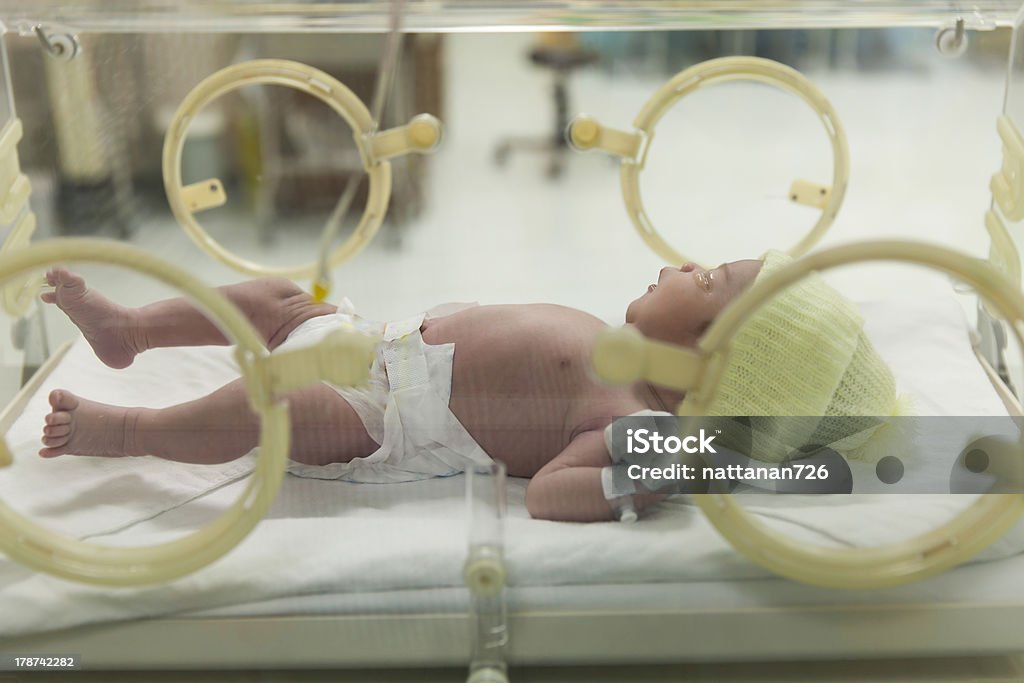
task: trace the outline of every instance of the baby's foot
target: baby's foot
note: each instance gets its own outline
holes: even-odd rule
[[[110,301],[98,293],[87,289],[83,278],[64,268],[52,268],[46,275],[47,283],[55,288],[52,292],[44,292],[41,297],[44,302],[56,304],[72,321],[79,328],[99,359],[111,368],[120,369],[130,366],[138,352],[132,333],[131,317],[129,310]]]
[[[42,442],[45,447],[38,452],[41,457],[48,458],[69,454],[91,456],[126,456],[125,435],[127,409],[82,399],[65,390],[53,390],[48,397],[53,411],[46,416]]]

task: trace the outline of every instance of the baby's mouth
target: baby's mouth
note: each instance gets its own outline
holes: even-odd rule
[[[650,284],[647,291],[649,293],[654,291],[657,287],[657,285],[655,284]]]

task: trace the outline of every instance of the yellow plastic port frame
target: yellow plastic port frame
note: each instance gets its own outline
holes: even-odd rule
[[[36,228],[36,217],[28,207],[31,188],[30,180],[21,172],[17,146],[22,137],[22,125],[20,119],[14,118],[5,125],[0,135],[0,224],[11,224],[0,251],[9,251],[23,248],[29,244]],[[16,280],[5,282],[0,289],[0,305],[10,316],[19,317],[25,315],[41,285],[42,279],[30,273]]]
[[[647,339],[631,327],[605,330],[596,341],[593,360],[597,373],[608,381],[624,383],[642,379],[687,391],[686,399],[676,408],[677,414],[694,418],[705,415],[714,397],[719,378],[727,365],[730,340],[764,302],[812,272],[865,261],[907,262],[944,271],[969,285],[997,311],[1024,348],[1024,298],[1015,284],[986,261],[941,246],[913,241],[871,241],[819,251],[793,262],[770,274],[730,304],[718,317],[694,351]],[[756,563],[780,575],[809,584],[835,588],[870,589],[909,583],[941,572],[970,559],[1001,537],[1024,513],[1024,495],[1016,493],[984,494],[961,514],[930,532],[893,544],[869,548],[828,548],[794,540],[774,531],[747,512],[730,494],[700,494],[692,497],[719,532],[739,551]],[[1018,458],[1024,458],[1024,441],[1013,445]],[[687,433],[694,425],[684,420],[680,430]]]
[[[753,57],[724,57],[703,62],[682,71],[658,89],[634,120],[634,131],[621,131],[604,126],[591,116],[581,115],[574,119],[567,132],[570,143],[579,150],[598,149],[622,158],[620,172],[621,188],[627,211],[636,229],[646,244],[668,263],[679,264],[694,260],[672,246],[660,235],[644,209],[639,186],[639,178],[654,136],[654,128],[667,111],[684,97],[703,87],[731,81],[754,81],[774,86],[798,96],[813,109],[821,121],[829,138],[833,154],[833,175],[831,187],[796,179],[787,193],[792,201],[820,209],[820,216],[809,232],[787,251],[792,256],[804,255],[821,239],[833,222],[845,197],[849,176],[849,150],[843,126],[830,102],[811,81],[794,69],[772,60]]]
[[[96,239],[57,239],[0,254],[0,282],[64,262],[90,262],[114,265],[142,272],[181,291],[199,305],[236,345],[235,355],[249,391],[251,407],[261,417],[260,455],[244,493],[219,518],[188,536],[164,544],[134,548],[103,546],[63,536],[24,517],[0,501],[0,550],[33,569],[82,582],[111,585],[135,585],[169,581],[208,565],[236,546],[261,520],[275,497],[283,477],[289,445],[290,423],[286,402],[274,398],[274,392],[267,385],[267,365],[259,361],[270,356],[254,328],[232,303],[185,271],[131,245]],[[0,450],[9,457],[0,458],[0,467],[9,465],[10,451],[0,439]]]
[[[412,152],[425,153],[435,149],[441,138],[441,124],[435,117],[425,114],[417,115],[406,125],[379,132],[366,106],[348,87],[324,72],[301,63],[287,60],[268,59],[249,61],[227,67],[204,79],[185,97],[175,114],[166,133],[163,150],[162,169],[166,194],[174,216],[195,243],[223,264],[250,276],[277,276],[298,279],[312,278],[317,272],[316,262],[295,266],[270,267],[245,259],[233,253],[211,237],[196,220],[195,213],[226,203],[224,184],[216,178],[196,182],[183,187],[181,175],[182,154],[190,123],[201,110],[222,95],[248,85],[266,84],[289,87],[306,93],[329,105],[351,128],[363,167],[369,177],[369,189],[365,208],[360,221],[348,239],[331,252],[327,263],[333,269],[353,257],[373,239],[385,216],[391,192],[391,167],[388,159]]]

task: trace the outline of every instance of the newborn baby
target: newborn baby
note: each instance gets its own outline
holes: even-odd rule
[[[671,410],[685,397],[678,391],[639,381],[631,386],[607,386],[594,377],[589,365],[593,340],[605,324],[593,315],[559,305],[477,305],[439,317],[418,316],[395,323],[374,323],[328,303],[314,303],[309,295],[287,279],[259,279],[220,289],[247,316],[272,351],[312,343],[342,325],[382,335],[367,387],[337,387],[323,383],[288,393],[292,427],[289,471],[297,475],[371,482],[407,481],[454,474],[494,459],[504,462],[511,476],[532,478],[527,491],[526,506],[533,517],[557,520],[592,521],[613,519],[615,513],[602,488],[601,469],[611,464],[603,433],[614,418],[646,409]],[[241,457],[259,444],[259,420],[251,410],[241,378],[201,398],[164,409],[114,406],[87,400],[60,388],[50,393],[40,455],[154,456],[189,463],[220,463]],[[43,301],[57,305],[78,326],[100,360],[112,368],[126,368],[140,352],[159,347],[228,344],[222,333],[185,299],[172,299],[133,309],[118,305],[86,287],[82,278],[59,267],[46,274],[53,291],[42,294]],[[692,263],[660,270],[658,281],[626,308],[625,321],[647,337],[692,347],[723,308],[757,279],[763,262],[745,259],[706,270]],[[654,494],[637,496],[633,503],[637,510],[661,497]],[[733,414],[804,414],[768,410]]]

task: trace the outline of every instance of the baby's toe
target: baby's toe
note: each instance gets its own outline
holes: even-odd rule
[[[49,448],[59,448],[66,445],[70,439],[70,432],[61,436],[51,436],[44,433],[42,440],[43,445]]]
[[[61,425],[70,424],[72,420],[71,413],[64,411],[59,412],[52,412],[46,415],[45,420],[45,425]]]
[[[50,270],[47,275],[47,280],[52,286],[72,287],[79,286],[84,284],[84,279],[80,276],[66,268],[60,267],[55,267]]]
[[[67,438],[71,432],[71,424],[60,424],[62,425],[51,426],[49,425],[45,427],[43,431],[44,439],[49,438],[53,439],[62,438]]]
[[[52,391],[49,396],[49,402],[54,412],[67,411],[72,411],[78,407],[78,398],[70,392],[66,390],[57,389]]]

